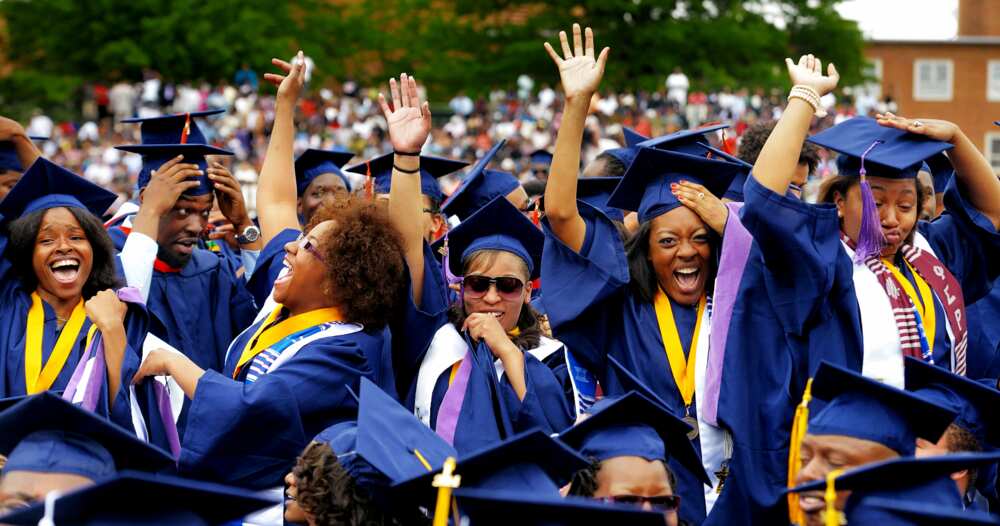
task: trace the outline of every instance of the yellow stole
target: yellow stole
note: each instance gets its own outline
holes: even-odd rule
[[[654,308],[667,359],[675,382],[680,392],[686,408],[690,407],[695,391],[695,374],[696,352],[703,314],[706,306],[706,296],[702,295],[699,301],[697,312],[697,319],[687,359],[684,355],[681,342],[672,312],[669,297],[659,288],[654,299]]]
[[[279,304],[260,325],[252,337],[245,346],[233,374],[233,379],[237,378],[243,366],[247,364],[263,351],[290,335],[317,325],[330,322],[343,321],[343,317],[337,308],[331,307],[318,309],[292,316],[275,323],[285,309]]]
[[[913,286],[893,263],[887,260],[882,261],[900,284],[919,313],[925,336],[930,350],[933,351],[936,334],[936,313],[933,293],[926,282],[904,258],[905,263],[914,277],[919,292],[919,296]]]
[[[26,391],[29,395],[49,390],[63,369],[73,348],[74,348],[85,320],[87,319],[83,299],[75,306],[69,319],[60,332],[52,352],[43,368],[42,353],[45,318],[44,308],[40,297],[35,291],[31,295],[32,303],[28,313],[25,342],[25,371]],[[87,345],[89,346],[97,327],[92,325],[87,336]]]

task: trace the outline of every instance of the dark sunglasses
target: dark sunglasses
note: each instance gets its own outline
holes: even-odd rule
[[[479,275],[471,275],[463,277],[462,288],[463,295],[474,299],[483,297],[490,290],[491,286],[495,286],[498,294],[505,300],[514,300],[518,299],[523,290],[524,284],[521,280],[515,277],[504,276],[495,278]]]
[[[601,499],[605,502],[642,506],[646,502],[655,510],[664,511],[678,511],[681,499],[681,496],[660,496],[648,497],[633,495],[615,495],[617,496],[604,497]]]

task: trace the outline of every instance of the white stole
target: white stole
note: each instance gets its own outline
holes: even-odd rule
[[[420,365],[417,377],[414,407],[414,415],[427,426],[432,427],[430,419],[433,393],[435,386],[440,375],[464,358],[468,351],[468,346],[465,340],[454,327],[451,323],[445,323],[436,332]]]
[[[702,464],[708,475],[712,485],[703,487],[707,512],[711,511],[718,497],[715,489],[718,484],[718,479],[715,473],[720,470],[723,462],[726,458],[725,445],[725,437],[727,432],[723,429],[712,425],[705,421],[702,415],[702,393],[704,389],[708,358],[711,327],[711,320],[708,307],[702,313],[700,323],[701,328],[696,344],[695,369],[695,392],[696,414],[700,444],[702,453]]]

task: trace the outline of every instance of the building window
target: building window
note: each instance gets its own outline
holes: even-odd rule
[[[1000,173],[1000,132],[990,132],[986,133],[985,148],[986,157],[996,172]]]
[[[919,59],[914,62],[914,100],[921,101],[951,101],[953,94],[953,61],[945,59]]]
[[[1000,60],[989,60],[987,67],[987,99],[994,102],[1000,101]]]

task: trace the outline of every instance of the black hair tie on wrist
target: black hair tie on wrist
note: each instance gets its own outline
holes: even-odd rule
[[[412,174],[419,173],[420,171],[419,167],[415,169],[411,170],[404,169],[395,164],[393,164],[393,169],[402,173],[408,174]]]
[[[394,154],[397,155],[413,157],[419,157],[420,155],[420,151],[414,152],[406,152],[402,151],[394,150]]]

